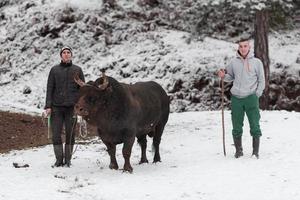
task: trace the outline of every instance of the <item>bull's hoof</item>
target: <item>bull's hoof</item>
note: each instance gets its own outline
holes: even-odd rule
[[[111,169],[118,170],[118,165],[114,163],[110,163],[109,168]]]
[[[161,162],[160,156],[154,156],[153,163]]]
[[[148,160],[146,159],[141,159],[139,163],[139,164],[148,163]]]
[[[123,172],[127,172],[132,173],[133,172],[133,168],[129,165],[125,166],[124,164]]]

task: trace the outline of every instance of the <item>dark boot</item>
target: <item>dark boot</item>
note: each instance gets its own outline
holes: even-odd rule
[[[54,149],[55,157],[56,157],[56,161],[52,167],[58,167],[63,166],[63,146],[61,145],[53,145]]]
[[[236,149],[235,158],[239,158],[239,157],[243,156],[242,140],[242,138],[240,137],[235,137],[233,138],[234,140],[234,144]]]
[[[73,145],[70,145],[66,144],[65,147],[65,165],[68,167],[70,167],[71,163],[71,161],[73,150]]]
[[[260,137],[253,137],[253,141],[252,146],[253,146],[253,150],[252,157],[253,155],[256,156],[257,160],[259,157],[259,149]]]

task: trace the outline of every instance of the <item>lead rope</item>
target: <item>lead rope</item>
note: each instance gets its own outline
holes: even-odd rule
[[[87,124],[86,122],[81,116],[75,115],[74,118],[75,119],[73,123],[70,137],[70,145],[71,143],[73,134],[74,132],[77,121],[78,121],[79,125],[79,136],[84,139],[85,138],[87,137],[88,133],[87,128]],[[74,149],[72,153],[71,152],[72,157],[75,153],[78,147],[78,144],[76,144]],[[72,149],[71,150],[71,145],[70,146],[70,153]]]
[[[77,116],[77,120],[78,120],[80,125],[79,128],[79,134],[81,138],[86,138],[88,134],[87,128],[87,124],[85,120],[80,116]]]

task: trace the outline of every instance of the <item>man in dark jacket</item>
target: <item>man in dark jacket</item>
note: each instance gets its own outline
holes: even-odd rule
[[[79,94],[79,88],[78,84],[74,82],[74,77],[77,73],[84,82],[84,76],[81,68],[77,66],[72,63],[72,49],[69,47],[63,47],[60,52],[61,62],[57,65],[51,68],[48,78],[47,86],[46,99],[45,111],[46,115],[51,115],[51,121],[52,139],[56,161],[53,167],[57,167],[65,165],[69,167],[71,163],[71,159],[73,148],[75,141],[75,132],[74,132],[76,120],[74,116],[74,106],[78,98]],[[62,132],[63,124],[65,127],[65,134],[66,134],[64,151],[63,152],[62,137]]]

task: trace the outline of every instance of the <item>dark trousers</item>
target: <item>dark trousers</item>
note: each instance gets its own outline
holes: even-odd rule
[[[64,106],[60,107],[52,107],[51,118],[52,138],[53,145],[61,145],[62,143],[62,129],[64,124],[66,137],[65,143],[68,144],[74,145],[75,141],[75,134],[76,118],[72,117],[74,116],[74,108],[73,106],[69,107],[65,107]]]

